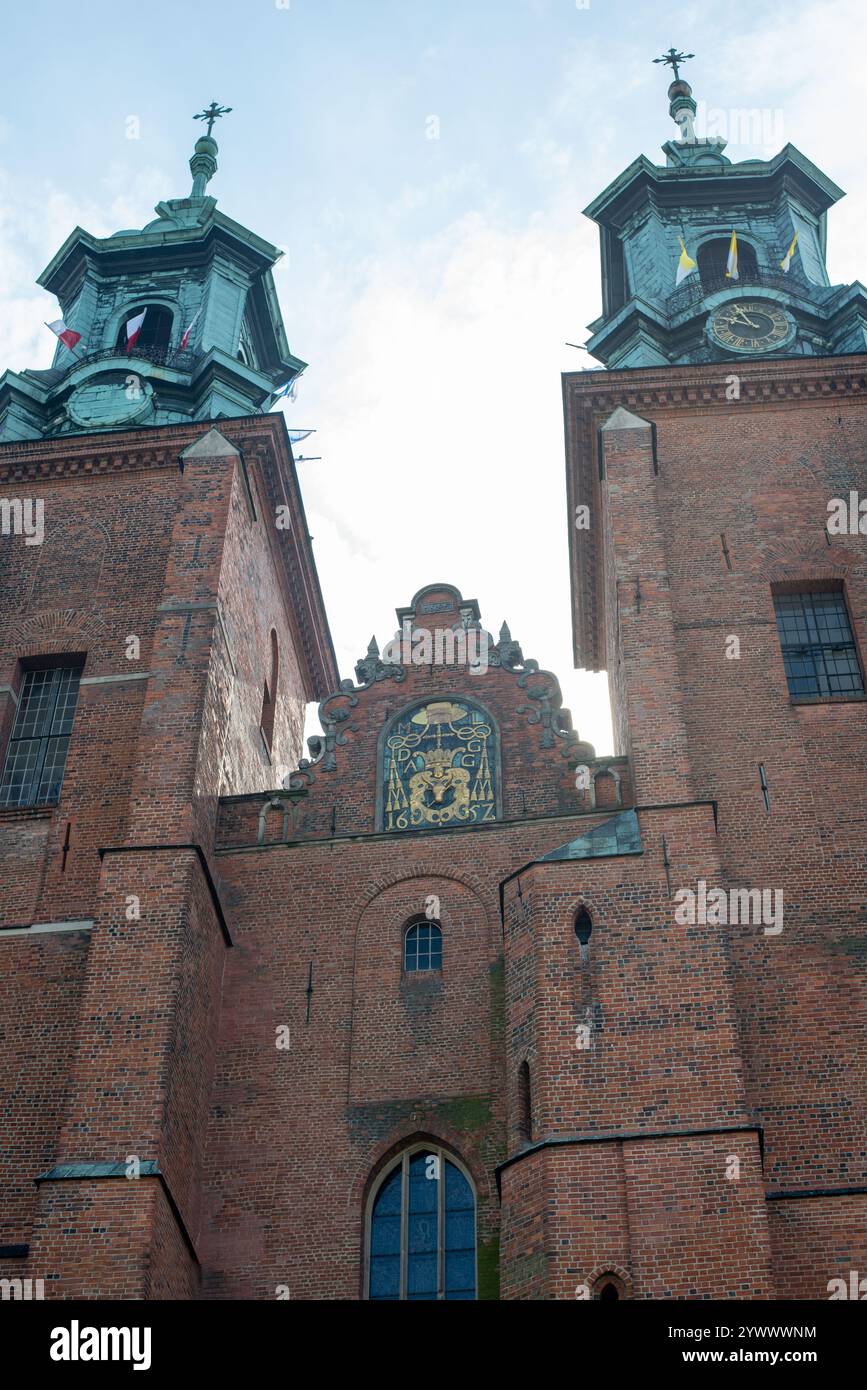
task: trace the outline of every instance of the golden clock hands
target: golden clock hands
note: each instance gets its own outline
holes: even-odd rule
[[[761,325],[750,319],[741,309],[736,316],[732,316],[731,323],[742,323],[755,329],[760,329]]]

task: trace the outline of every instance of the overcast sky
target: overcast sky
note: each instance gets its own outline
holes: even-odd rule
[[[525,652],[558,675],[577,730],[603,753],[612,750],[605,678],[572,670],[560,374],[588,361],[565,342],[582,342],[600,307],[597,231],[580,210],[641,152],[662,163],[661,144],[678,133],[667,115],[667,75],[650,60],[674,44],[697,55],[684,72],[729,143],[730,158],[768,157],[790,140],[849,193],[829,217],[829,267],[834,283],[867,277],[867,186],[863,150],[865,0],[789,0],[779,4],[732,0],[702,6],[627,0],[322,0],[152,0],[140,7],[111,0],[28,0],[3,14],[3,81],[0,90],[0,369],[49,366],[55,342],[41,323],[59,310],[33,282],[76,223],[97,235],[146,224],[157,200],[189,192],[187,162],[200,127],[189,118],[214,98],[235,109],[218,127],[220,169],[209,188],[222,210],[287,251],[277,282],[291,350],[310,364],[296,401],[285,408],[291,428],[316,427],[298,469],[342,676],[350,675],[374,631],[382,645],[395,629],[394,611],[426,583],[446,580],[480,601],[484,623],[496,633],[505,617]],[[769,144],[742,144],[736,112],[760,107]]]

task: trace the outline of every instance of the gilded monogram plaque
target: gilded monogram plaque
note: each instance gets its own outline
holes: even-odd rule
[[[469,702],[431,701],[400,715],[385,738],[383,777],[384,812],[383,829],[393,831],[477,823],[495,820],[495,785],[496,751],[495,732],[490,720]]]

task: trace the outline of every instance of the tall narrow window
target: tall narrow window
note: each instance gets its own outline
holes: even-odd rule
[[[55,803],[59,798],[79,689],[81,666],[77,663],[56,667],[27,670],[24,675],[0,785],[0,806],[22,806]]]
[[[837,590],[775,594],[775,604],[777,623],[790,695],[794,698],[826,698],[864,693],[864,683],[843,591]]]
[[[276,700],[279,669],[279,651],[276,631],[272,629],[270,635],[270,659],[269,678],[265,680],[261,718],[260,722],[263,735],[269,751],[272,746],[276,707]]]
[[[367,1297],[372,1300],[474,1300],[476,1296],[476,1208],[474,1191],[468,1176],[452,1157],[437,1147],[419,1146],[407,1150],[384,1172],[371,1197],[368,1237]]]
[[[530,1070],[528,1061],[524,1060],[519,1067],[518,1076],[518,1120],[519,1134],[522,1141],[527,1142],[532,1142],[532,1099]]]

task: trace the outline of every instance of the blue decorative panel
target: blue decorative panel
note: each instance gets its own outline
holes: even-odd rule
[[[401,713],[387,732],[384,742],[382,777],[383,827],[387,832],[472,824],[496,819],[498,751],[496,731],[490,718],[468,701],[428,701]]]

